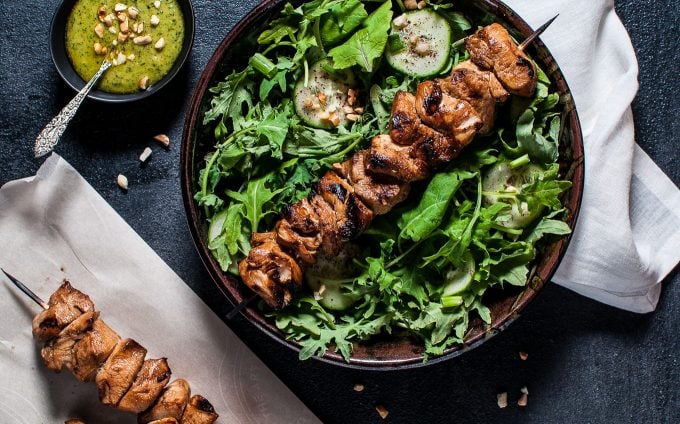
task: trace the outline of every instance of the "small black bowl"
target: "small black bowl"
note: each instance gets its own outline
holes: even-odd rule
[[[195,25],[195,18],[193,8],[190,0],[177,0],[183,15],[185,29],[182,48],[170,71],[159,81],[151,86],[146,90],[128,94],[122,94],[110,93],[94,89],[88,94],[87,98],[107,103],[127,103],[147,98],[160,90],[176,76],[186,61],[193,44]],[[58,73],[67,84],[76,91],[80,91],[86,83],[76,72],[66,52],[65,39],[66,24],[70,13],[77,0],[63,0],[57,8],[52,20],[50,31],[51,36],[50,45],[50,53]]]

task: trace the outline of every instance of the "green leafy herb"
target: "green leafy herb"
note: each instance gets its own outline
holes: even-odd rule
[[[374,71],[374,62],[381,57],[386,46],[391,19],[393,13],[391,9],[391,1],[386,1],[364,21],[363,28],[354,33],[346,42],[336,47],[329,51],[328,56],[333,59],[334,66],[338,69],[342,69],[357,65],[369,72]]]

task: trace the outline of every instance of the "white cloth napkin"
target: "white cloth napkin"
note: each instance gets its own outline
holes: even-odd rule
[[[192,392],[204,395],[218,411],[221,423],[310,423],[319,421],[193,292],[71,166],[54,153],[42,166],[35,177],[9,182],[0,189],[0,266],[28,285],[45,300],[66,276],[76,288],[90,295],[103,320],[123,337],[134,338],[148,349],[148,357],[167,357],[175,378],[184,378],[191,384]],[[31,319],[40,309],[8,281],[0,281],[0,382],[0,423],[57,423],[71,417],[79,417],[90,423],[136,423],[136,417],[99,404],[95,383],[79,383],[67,370],[57,375],[42,365],[37,345],[31,336]]]
[[[541,37],[557,61],[572,91],[582,125],[585,149],[585,188],[579,219],[570,246],[554,278],[555,282],[584,295],[619,308],[641,313],[654,311],[661,291],[661,282],[680,260],[680,191],[635,142],[633,117],[630,105],[638,89],[638,65],[628,34],[614,11],[614,0],[506,0],[507,4],[535,28],[558,13],[559,17]]]

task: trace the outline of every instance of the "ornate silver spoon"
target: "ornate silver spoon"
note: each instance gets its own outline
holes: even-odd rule
[[[34,153],[36,158],[43,156],[53,150],[83,101],[91,90],[111,64],[108,60],[104,60],[98,71],[67,105],[49,122],[36,138],[34,149]]]

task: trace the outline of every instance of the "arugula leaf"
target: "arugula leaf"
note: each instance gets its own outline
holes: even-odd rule
[[[240,129],[243,125],[242,121],[244,117],[243,112],[244,103],[248,109],[253,106],[252,96],[252,92],[254,85],[251,79],[252,68],[246,67],[243,71],[239,72],[234,71],[225,80],[214,87],[208,90],[216,95],[211,101],[211,108],[205,114],[203,121],[203,126],[222,116],[231,119],[234,130]]]
[[[470,172],[453,170],[455,171],[437,173],[431,180],[426,189],[417,207],[403,214],[400,218],[397,224],[401,230],[399,237],[402,239],[409,239],[416,242],[421,240],[431,234],[441,223],[450,201],[464,180],[472,178],[476,175]]]
[[[516,128],[516,134],[518,145],[522,151],[528,153],[532,159],[540,163],[552,163],[556,161],[558,156],[557,142],[548,140],[542,133],[542,131],[535,129],[535,112],[532,108],[528,108],[519,118]]]
[[[263,119],[257,122],[256,127],[257,134],[265,137],[269,145],[272,157],[279,159],[283,159],[283,155],[282,148],[287,136],[289,127],[292,121],[292,107],[290,106],[279,110],[274,109]]]
[[[269,202],[279,193],[284,189],[281,188],[273,191],[265,187],[268,175],[248,182],[245,192],[237,192],[230,190],[226,190],[225,194],[232,199],[243,204],[245,211],[244,216],[250,225],[250,231],[254,232],[259,231],[259,221],[266,216],[276,212],[271,210],[266,210],[265,205]]]
[[[329,45],[334,45],[346,37],[364,21],[368,15],[361,0],[342,0],[330,8],[330,12],[322,17],[320,25],[322,43]]]
[[[386,1],[367,18],[363,23],[363,28],[354,33],[348,41],[334,48],[328,52],[328,56],[332,58],[334,68],[339,69],[344,69],[357,64],[367,72],[373,72],[374,68],[374,61],[382,56],[387,41],[391,18],[393,13],[391,9],[391,1]]]

